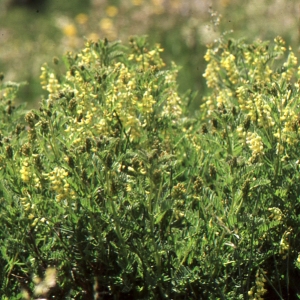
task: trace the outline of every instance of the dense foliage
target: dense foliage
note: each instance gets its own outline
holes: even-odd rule
[[[299,291],[300,242],[299,237],[299,158],[297,149],[299,145],[299,90],[297,60],[290,49],[286,62],[279,62],[286,51],[282,38],[275,38],[275,45],[260,41],[248,45],[242,41],[219,42],[208,49],[205,58],[208,63],[204,76],[211,91],[194,119],[189,117],[186,108],[193,96],[189,94],[182,96],[178,95],[176,81],[177,69],[175,65],[167,69],[160,56],[161,49],[159,44],[150,49],[144,38],[135,38],[126,46],[106,41],[89,42],[79,54],[69,53],[64,60],[68,71],[64,74],[56,73],[46,64],[42,66],[41,82],[48,95],[41,103],[40,109],[26,111],[24,107],[14,107],[13,101],[19,85],[1,82],[1,134],[0,161],[1,207],[0,220],[3,227],[0,240],[1,289],[4,299],[16,299],[42,296],[48,299],[261,299],[295,299]]]

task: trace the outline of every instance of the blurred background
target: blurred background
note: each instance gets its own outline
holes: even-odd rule
[[[18,96],[18,102],[27,102],[29,107],[35,107],[44,93],[39,82],[40,68],[44,62],[55,68],[63,68],[62,55],[68,51],[75,51],[83,47],[86,40],[94,40],[106,38],[111,41],[120,40],[126,44],[130,35],[148,35],[150,44],[159,43],[165,50],[162,55],[164,59],[168,64],[173,61],[181,67],[178,79],[179,89],[182,93],[188,90],[199,91],[190,110],[197,108],[206,90],[205,82],[203,77],[205,62],[203,58],[207,45],[225,34],[225,38],[242,38],[250,42],[258,38],[273,40],[278,34],[284,38],[288,46],[292,46],[297,56],[299,56],[300,0],[251,0],[245,1],[233,0],[78,0],[62,1],[58,0],[0,0],[0,73],[4,74],[4,81],[26,81],[27,85],[22,88]],[[60,63],[55,66],[53,62],[54,57],[60,58]]]

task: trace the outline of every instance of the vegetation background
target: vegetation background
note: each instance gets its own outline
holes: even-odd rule
[[[295,51],[299,46],[299,25],[300,5],[298,0],[254,0],[243,2],[236,0],[125,0],[74,0],[70,1],[48,0],[0,0],[0,72],[4,73],[6,80],[27,82],[18,97],[19,102],[26,102],[33,107],[40,101],[39,97],[43,93],[39,80],[41,65],[45,62],[50,62],[53,57],[60,57],[67,51],[75,51],[82,48],[86,39],[96,40],[105,37],[109,40],[121,40],[125,43],[131,35],[148,34],[150,42],[161,44],[164,49],[163,58],[167,63],[173,61],[182,68],[179,74],[179,91],[185,91],[189,90],[198,91],[198,95],[191,107],[191,111],[198,107],[206,90],[203,75],[205,67],[204,56],[207,44],[212,42],[226,32],[236,38],[242,38],[252,41],[259,38],[273,40],[275,36],[280,35]]]

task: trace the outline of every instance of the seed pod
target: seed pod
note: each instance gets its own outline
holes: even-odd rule
[[[68,107],[70,111],[74,111],[77,105],[76,98],[75,100],[74,98],[70,100]]]
[[[33,128],[35,124],[35,114],[32,112],[28,112],[25,116],[25,120],[28,124],[30,128]]]
[[[53,56],[53,63],[56,65],[60,64],[59,63],[59,58],[55,56],[54,58]]]
[[[244,129],[246,132],[249,128],[251,124],[251,122],[250,117],[247,117],[243,124]]]
[[[81,173],[81,178],[83,181],[87,181],[88,179],[87,173],[86,169],[83,169]]]
[[[237,109],[234,105],[231,110],[232,115],[235,116],[237,115]]]
[[[18,136],[22,131],[22,129],[23,131],[25,127],[24,126],[24,125],[17,124],[15,131],[16,135]]]
[[[105,164],[107,168],[111,168],[112,164],[113,164],[113,160],[111,155],[112,154],[108,153],[105,160]]]
[[[12,149],[11,145],[8,145],[6,148],[6,157],[9,159],[13,158],[13,147]]]
[[[212,124],[215,129],[219,128],[218,127],[218,120],[216,119],[212,119]]]
[[[154,184],[159,184],[161,182],[162,174],[161,170],[157,169],[158,170],[154,170],[152,179]]]
[[[202,134],[207,134],[208,132],[208,130],[206,124],[203,124],[201,130]]]
[[[88,152],[89,153],[91,149],[92,145],[91,140],[90,138],[86,138],[85,143],[86,152]]]
[[[30,152],[30,144],[28,143],[26,143],[22,145],[21,149],[21,153],[26,156],[28,156]]]
[[[70,74],[73,76],[75,76],[76,67],[74,66],[72,66],[70,70]]]
[[[209,167],[209,172],[210,176],[214,181],[216,179],[217,171],[216,172],[216,167],[215,166],[211,164]]]
[[[247,199],[250,188],[250,182],[248,178],[244,183],[242,187],[242,195],[244,200]]]
[[[75,163],[73,157],[69,156],[67,158],[68,165],[73,169],[75,167]]]
[[[49,131],[49,125],[48,121],[43,120],[41,124],[41,131],[43,134],[47,134]]]
[[[43,168],[42,162],[41,158],[39,154],[35,154],[34,157],[34,162],[36,166],[39,170],[42,170]]]
[[[194,180],[194,184],[193,187],[196,193],[199,193],[202,189],[202,188],[204,185],[203,181],[201,177],[197,177],[195,181]]]

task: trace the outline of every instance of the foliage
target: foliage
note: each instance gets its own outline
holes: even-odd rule
[[[64,299],[261,299],[280,299],[295,298],[300,293],[298,285],[299,275],[299,159],[298,155],[299,91],[297,60],[291,49],[285,62],[280,60],[286,51],[283,39],[277,37],[274,44],[259,41],[252,44],[231,40],[227,44],[222,40],[208,48],[205,58],[208,63],[204,76],[211,91],[195,118],[188,117],[186,106],[192,95],[179,96],[176,83],[177,67],[165,68],[159,44],[150,49],[145,38],[132,38],[128,46],[106,41],[91,42],[78,54],[68,53],[65,60],[67,70],[65,74],[56,72],[47,64],[42,67],[41,82],[48,95],[42,102],[40,109],[27,111],[12,105],[18,85],[1,82],[1,109],[2,113],[0,158],[1,194],[1,223],[5,229],[1,233],[1,289],[6,298],[21,297],[19,291],[21,286],[24,297],[39,296]]]
[[[223,214],[222,221],[228,233],[237,234],[235,239],[224,243],[231,244],[234,256],[230,256],[230,263],[236,265],[236,272],[241,280],[237,285],[244,298],[248,290],[249,300],[265,296],[271,299],[277,298],[282,299],[295,298],[299,291],[297,283],[299,276],[299,186],[299,156],[298,152],[299,142],[299,70],[296,56],[290,48],[285,62],[279,62],[286,54],[285,42],[277,36],[274,46],[268,42],[258,41],[252,44],[247,44],[242,41],[221,42],[208,49],[205,58],[208,63],[204,76],[208,85],[213,91],[205,100],[203,105],[205,125],[209,129],[208,140],[214,143],[213,157],[219,159],[213,164],[219,175],[215,191],[219,199],[218,203],[223,203]],[[221,169],[224,173],[220,176]],[[256,279],[254,284],[254,274]]]
[[[40,278],[48,265],[58,269],[59,289],[54,292],[62,297],[92,299],[94,291],[93,286],[96,279],[100,294],[114,295],[131,294],[135,297],[153,297],[157,294],[165,295],[171,292],[170,276],[175,270],[170,266],[175,254],[167,242],[179,240],[182,234],[181,230],[180,211],[172,211],[173,200],[171,193],[179,175],[184,176],[185,170],[181,164],[175,153],[184,154],[183,133],[178,129],[182,115],[181,100],[176,91],[176,67],[166,71],[160,56],[161,49],[158,44],[151,51],[146,48],[145,39],[131,39],[129,48],[124,49],[117,43],[108,44],[108,42],[91,43],[78,55],[69,53],[66,59],[68,70],[65,76],[58,76],[46,65],[42,66],[41,84],[50,94],[43,102],[40,109],[27,112],[24,121],[14,110],[4,111],[8,124],[3,131],[2,181],[3,189],[3,223],[13,228],[3,233],[2,244],[5,273],[2,289],[8,293],[15,289],[15,277],[25,285],[35,271]],[[11,97],[12,88],[3,85],[3,106]],[[179,251],[183,251],[184,244],[177,246]],[[169,236],[173,229],[177,234]],[[12,128],[16,123],[19,130]]]

